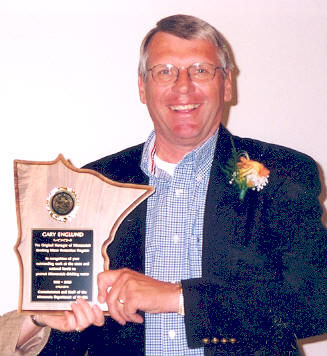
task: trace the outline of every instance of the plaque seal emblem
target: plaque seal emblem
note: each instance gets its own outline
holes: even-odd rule
[[[78,200],[76,194],[72,188],[61,187],[59,188],[54,188],[50,193],[47,200],[47,206],[50,216],[55,219],[59,221],[65,222],[72,219],[76,214],[78,207]]]

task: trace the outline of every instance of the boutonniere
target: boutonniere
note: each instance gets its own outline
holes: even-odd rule
[[[259,191],[263,189],[267,185],[270,171],[261,163],[250,159],[249,154],[245,151],[236,151],[233,141],[232,140],[233,152],[233,157],[228,161],[226,166],[223,170],[227,176],[230,184],[235,186],[239,191],[239,196],[240,200],[243,200],[248,189]]]

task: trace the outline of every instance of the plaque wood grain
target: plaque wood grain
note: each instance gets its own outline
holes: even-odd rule
[[[15,160],[14,166],[16,206],[18,229],[18,235],[17,242],[14,248],[18,258],[20,269],[20,293],[18,311],[28,313],[43,312],[60,314],[64,310],[70,310],[71,301],[50,302],[46,301],[32,301],[32,243],[33,230],[58,230],[69,231],[74,230],[78,231],[93,230],[93,264],[92,281],[93,296],[90,302],[97,303],[97,274],[105,269],[109,269],[110,262],[106,252],[107,247],[113,240],[116,232],[123,219],[139,204],[154,192],[154,188],[146,185],[125,184],[112,181],[92,170],[76,168],[60,154],[54,161],[42,162]],[[65,221],[59,221],[50,215],[48,207],[48,196],[53,189],[62,187],[71,189],[75,192],[78,208],[72,218]]]

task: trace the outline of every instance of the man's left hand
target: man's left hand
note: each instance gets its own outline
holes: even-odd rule
[[[126,322],[130,322],[143,323],[143,318],[137,311],[152,313],[158,313],[177,312],[179,304],[179,286],[173,283],[159,281],[129,269],[124,268],[119,270],[112,270],[103,272],[98,275],[98,299],[100,303],[106,302],[111,317],[124,326]]]

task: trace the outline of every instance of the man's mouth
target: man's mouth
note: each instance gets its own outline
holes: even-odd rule
[[[195,109],[199,107],[201,105],[199,104],[187,104],[183,105],[173,105],[169,106],[170,109],[174,111],[190,111]]]

